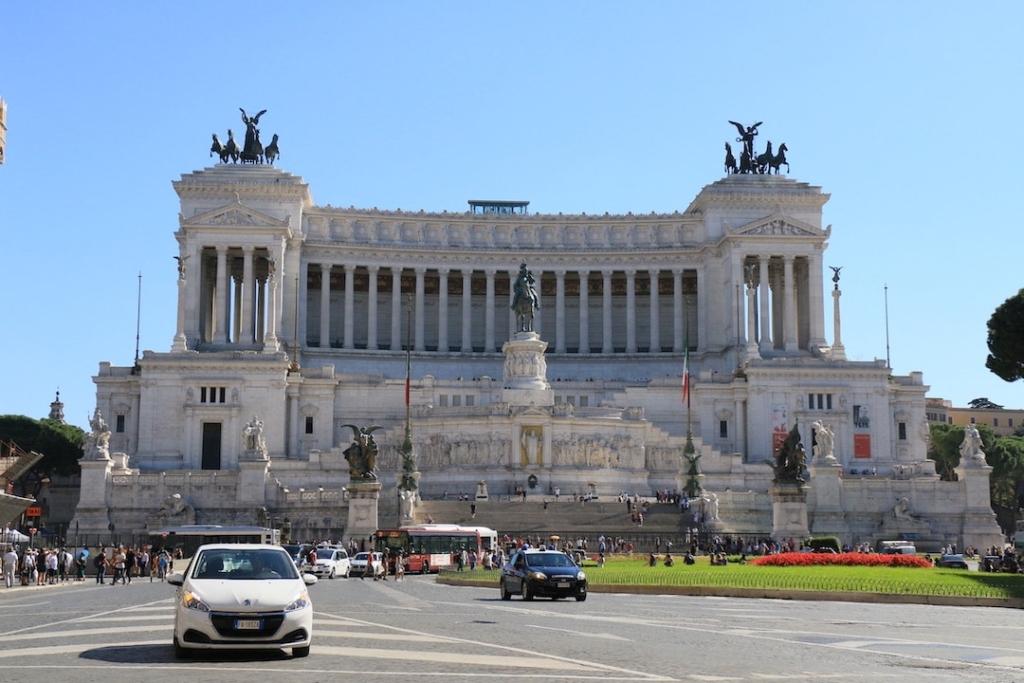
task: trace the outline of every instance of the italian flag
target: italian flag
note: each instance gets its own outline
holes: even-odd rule
[[[688,405],[690,392],[690,375],[688,365],[688,347],[684,354],[684,363],[682,373],[682,401]]]

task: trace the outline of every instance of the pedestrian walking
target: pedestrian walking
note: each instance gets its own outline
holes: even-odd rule
[[[94,566],[97,572],[96,577],[96,583],[101,584],[105,584],[105,577],[107,566],[107,558],[104,549],[101,547],[97,555],[94,560]]]
[[[19,558],[17,553],[12,546],[3,554],[3,570],[5,585],[8,589],[14,586],[14,577],[17,570]]]

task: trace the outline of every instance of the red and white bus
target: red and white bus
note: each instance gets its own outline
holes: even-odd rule
[[[497,547],[497,532],[487,527],[465,526],[450,524],[426,524],[414,526],[408,526],[397,529],[380,529],[375,534],[375,550],[382,551],[386,548],[390,550],[393,558],[397,550],[401,550],[406,562],[406,571],[422,573],[435,572],[455,564],[455,554],[465,550],[478,553],[491,552]],[[388,571],[393,571],[394,567],[392,558]]]

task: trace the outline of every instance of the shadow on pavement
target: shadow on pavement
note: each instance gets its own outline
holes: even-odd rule
[[[288,660],[293,658],[283,650],[193,650],[186,659],[177,659],[174,654],[173,646],[169,643],[165,645],[129,645],[97,648],[81,652],[80,658],[111,663],[153,664],[191,662],[267,662]]]

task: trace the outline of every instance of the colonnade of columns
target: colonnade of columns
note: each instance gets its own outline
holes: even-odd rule
[[[199,250],[199,333],[201,341],[219,344],[258,345],[276,336],[274,321],[276,317],[276,287],[272,285],[270,262],[267,252],[250,246],[235,248],[220,246]]]
[[[509,306],[518,269],[385,268],[350,264],[309,263],[305,290],[299,294],[306,307],[305,343],[308,347],[401,350],[408,341],[416,351],[461,352],[495,352],[508,337],[514,319]],[[543,301],[535,319],[535,328],[557,353],[681,353],[687,344],[695,351],[704,344],[699,289],[703,274],[699,269],[645,270],[532,269]],[[412,308],[412,323],[405,322],[407,306]],[[382,309],[389,310],[390,325],[382,317]]]
[[[736,302],[738,324],[737,331],[741,343],[745,342],[747,356],[764,355],[774,352],[796,352],[824,342],[821,315],[821,282],[820,263],[813,257],[787,255],[781,256],[756,255],[747,257],[737,256],[734,262],[734,281],[743,283],[738,289],[740,297]],[[747,325],[741,324],[744,316]]]

